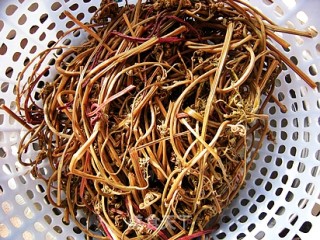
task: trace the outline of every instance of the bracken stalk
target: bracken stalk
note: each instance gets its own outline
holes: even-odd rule
[[[265,138],[269,133],[268,118],[263,112],[267,102],[271,99],[285,112],[286,107],[272,95],[277,77],[281,70],[282,63],[287,64],[311,86],[315,87],[314,82],[278,50],[274,46],[274,41],[286,48],[290,45],[274,33],[278,31],[311,37],[310,33],[286,29],[278,26],[265,16],[241,0],[211,1],[157,0],[120,7],[113,0],[104,0],[89,24],[82,23],[68,12],[63,13],[79,26],[73,30],[84,30],[90,37],[80,46],[59,46],[59,43],[39,54],[23,71],[18,80],[17,97],[18,115],[2,104],[1,108],[17,120],[28,130],[19,147],[19,162],[33,168],[33,174],[47,182],[48,200],[55,206],[66,209],[66,221],[71,217],[86,235],[99,239],[191,239],[209,234],[216,229],[217,225],[208,224],[210,220],[217,217],[236,195],[244,182],[246,174]],[[52,68],[44,66],[50,53],[59,48],[62,52],[54,62],[58,74],[52,82],[46,82],[41,90],[36,86]],[[38,157],[26,162],[24,156],[33,142],[39,143]],[[98,231],[82,224],[77,217],[79,210],[87,215],[87,224],[94,222],[99,227]],[[38,168],[42,161],[48,162],[53,171],[50,176],[42,175]],[[26,70],[33,66],[31,76],[26,76]],[[71,35],[72,29],[63,36]],[[56,196],[52,195],[53,190],[57,192]]]

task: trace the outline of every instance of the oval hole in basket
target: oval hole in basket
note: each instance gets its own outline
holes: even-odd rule
[[[307,14],[303,11],[299,11],[296,15],[297,18],[301,24],[306,24],[308,22],[308,18]]]
[[[281,140],[286,140],[288,137],[287,132],[283,131],[281,131],[280,136]]]
[[[1,85],[1,92],[7,92],[7,91],[9,87],[9,82],[3,82]]]
[[[256,228],[256,224],[253,223],[248,226],[248,231],[251,232]]]
[[[283,187],[282,189],[281,187],[277,189],[275,193],[277,195],[275,196],[280,196],[283,191]]]
[[[318,75],[318,70],[315,64],[313,64],[309,67],[309,71],[310,75],[314,76]]]
[[[2,202],[1,206],[4,213],[7,214],[14,209],[13,208],[12,205],[7,201],[3,201],[5,202]]]
[[[62,7],[61,3],[57,2],[55,2],[51,5],[51,9],[52,11],[56,11],[61,7]]]
[[[27,183],[26,179],[22,174],[21,176],[20,174],[19,179],[22,184],[26,184]]]
[[[286,228],[285,228],[279,233],[279,237],[284,238],[287,236],[290,231],[290,229]]]
[[[280,216],[284,214],[285,210],[286,209],[282,206],[280,207],[279,207],[275,213],[275,214]]]
[[[230,227],[229,225],[229,230],[232,232],[236,231],[238,227],[236,223],[233,223]]]
[[[26,201],[22,195],[18,194],[15,196],[15,199],[16,203],[20,204],[18,205],[22,205],[26,204]]]
[[[257,207],[254,203],[249,209],[250,214],[251,213],[255,213],[257,211]]]
[[[259,195],[257,199],[255,200],[260,203],[264,201],[265,199],[265,195],[261,195],[263,194]],[[266,185],[269,183],[268,181]]]
[[[35,230],[39,232],[43,232],[47,229],[43,226],[43,224],[39,222],[35,222],[34,225]]]
[[[2,43],[0,49],[0,55],[5,55],[7,51],[7,49],[8,49],[6,44],[4,43]]]
[[[304,39],[302,37],[298,36],[294,36],[295,41],[298,46],[299,46],[303,45],[304,41]]]
[[[290,191],[289,190],[285,198],[285,199],[287,202],[291,202],[293,199],[294,198],[294,194]]]
[[[285,174],[285,176],[284,174],[281,180],[283,184],[286,184],[288,180],[288,175]],[[288,169],[290,169],[289,167]],[[291,162],[292,162],[292,161],[291,160]]]
[[[260,240],[264,238],[265,236],[265,232],[263,231],[259,231],[254,237],[258,240]]]
[[[15,190],[17,188],[17,184],[14,178],[12,178],[8,180],[8,185],[11,190]]]
[[[227,223],[230,222],[231,218],[228,216],[223,216],[221,220],[223,223]]]
[[[73,27],[75,24],[73,21],[68,21],[65,26],[69,29]]]
[[[272,160],[272,156],[268,155],[266,155],[264,159],[264,160],[266,163],[270,163]]]
[[[297,221],[299,217],[295,214],[291,214],[293,215],[290,215],[289,220],[290,223],[293,227]]]
[[[277,121],[273,119],[271,120],[270,121],[270,126],[276,128],[277,126]]]
[[[12,57],[13,62],[17,62],[19,59],[21,55],[21,53],[19,52],[15,52]]]
[[[316,166],[312,168],[311,171],[311,175],[314,177],[318,177],[320,174],[320,170],[319,166]]]
[[[25,217],[29,218],[27,219],[32,219],[34,216],[35,215],[33,211],[28,207],[24,210],[24,213]]]
[[[280,6],[276,6],[274,9],[274,13],[275,13],[277,17],[282,17],[284,14],[283,10]]]
[[[84,19],[85,16],[84,13],[80,13],[77,15],[77,18],[80,22],[83,18]]]
[[[75,30],[73,33],[74,38],[75,37],[79,37],[81,33],[81,31],[79,30]]]
[[[253,189],[249,189],[248,194],[252,199],[255,194],[257,192]]]
[[[291,147],[290,152],[290,153],[292,156],[296,156],[297,149],[295,148],[297,147]]]
[[[314,183],[308,183],[306,186],[305,190],[307,194],[312,195],[313,195],[315,188],[315,187]]]
[[[273,171],[272,173],[271,171],[270,178],[271,179],[276,179],[278,176],[278,172],[277,171]]]
[[[6,157],[6,153],[2,147],[0,147],[0,156],[1,158],[5,158]],[[0,114],[0,125],[3,125],[4,121],[4,114]]]
[[[11,40],[13,40],[16,36],[16,31],[13,29],[7,34],[6,39]]]
[[[37,46],[36,45],[32,46],[32,47],[29,52],[30,53],[32,54],[36,52],[37,50]]]
[[[22,14],[18,20],[18,24],[21,25],[25,24],[27,20],[27,16],[24,14]]]
[[[272,209],[274,205],[274,201],[270,201],[267,205],[267,207],[270,211]]]
[[[56,232],[60,234],[61,233],[63,232],[62,228],[59,226],[54,226],[53,228]]]
[[[242,199],[240,202],[241,205],[244,206],[248,205],[249,202],[251,202],[247,199]]]
[[[293,112],[297,112],[298,110],[298,106],[297,102],[293,102],[291,105],[291,108]]]
[[[266,5],[270,5],[273,4],[273,0],[263,0],[263,1]]]
[[[34,198],[34,194],[31,190],[27,190],[26,193],[28,197],[30,200]]]
[[[297,141],[299,136],[299,133],[296,131],[292,133],[292,140]]]
[[[273,228],[276,224],[276,220],[272,217],[267,224],[267,225],[269,228]]]
[[[215,236],[219,239],[225,239],[227,235],[225,235],[227,234],[223,232],[218,234]]]
[[[312,215],[318,217],[320,214],[320,204],[316,203],[315,204],[313,207],[311,211]]]
[[[304,131],[303,134],[303,140],[308,143],[309,141],[310,143],[310,132],[308,132]]]
[[[311,33],[312,37],[316,37],[318,35],[318,31],[316,27],[314,26],[309,26],[308,29],[309,32]]]
[[[45,214],[44,219],[49,225],[52,223],[52,217],[48,215],[46,215]]]
[[[49,30],[51,30],[55,28],[56,24],[57,23],[52,22],[54,23],[52,23],[46,28]]]
[[[20,42],[20,46],[23,50],[25,48],[28,43],[28,40],[25,38],[23,38]]]
[[[266,176],[268,172],[267,168],[266,167],[262,167],[260,170],[260,173],[264,176]]]
[[[68,8],[72,11],[74,11],[78,9],[79,7],[80,6],[76,3],[72,5]]]
[[[89,14],[90,13],[94,13],[97,9],[97,7],[95,6],[90,6],[88,9]]]
[[[313,59],[311,52],[308,50],[303,50],[302,53],[302,57],[303,55],[304,60],[309,61]]]
[[[288,75],[285,75],[285,80],[287,83],[291,83],[292,81],[290,74],[286,74]]]
[[[303,158],[307,158],[309,155],[309,149],[308,148],[304,148],[301,150],[301,154],[300,157]]]
[[[36,210],[41,211],[43,207],[42,207],[41,203],[37,202],[36,202],[33,204]]]
[[[35,239],[34,235],[29,231],[24,231],[22,235],[23,239],[26,240],[31,240]]]
[[[13,217],[11,217],[10,220],[11,224],[16,228],[20,228],[21,227],[23,223],[21,219],[19,217],[15,216]]]
[[[33,34],[37,32],[39,28],[39,26],[35,25],[34,25],[30,27],[29,32],[31,34]]]
[[[45,13],[41,15],[39,19],[41,24],[42,24],[48,19],[48,15],[49,14]]]
[[[0,224],[0,236],[1,238],[5,238],[9,237],[10,233],[10,231],[8,227],[4,224]]]
[[[44,32],[39,36],[39,40],[42,41],[46,38],[46,33]]]
[[[296,65],[298,64],[298,60],[297,57],[293,56],[291,56],[290,59],[292,62],[293,63]]]
[[[9,164],[4,164],[2,167],[3,172],[8,175],[11,175],[12,173],[12,171]]]
[[[80,229],[77,227],[73,227],[73,232],[77,234],[78,234],[82,233],[81,229]]]
[[[316,50],[319,54],[320,52],[320,43],[317,43],[315,49],[316,47]]]
[[[289,9],[293,8],[296,4],[296,0],[283,0],[283,2]]]
[[[28,9],[29,11],[33,12],[37,10],[39,5],[37,5],[39,4],[35,2],[31,4]]]
[[[281,166],[283,162],[281,158],[277,158],[275,162],[276,166]]]
[[[55,234],[54,236],[52,233],[48,232],[47,234],[46,232],[45,239],[48,240],[56,240],[57,239]]]
[[[239,209],[237,208],[233,208],[232,211],[232,215],[234,216],[238,215],[239,211]]]
[[[298,207],[302,209],[304,209],[308,204],[309,200],[304,198],[302,199],[300,199],[298,203]]]
[[[1,32],[4,26],[4,23],[1,19],[0,21],[0,32]]]
[[[293,188],[298,188],[300,184],[300,179],[296,178],[295,178],[292,183],[291,186]]]
[[[299,230],[300,231],[304,233],[308,233],[311,229],[312,227],[312,223],[308,221],[305,221],[301,226]]]
[[[5,12],[6,12],[6,15],[10,16],[14,14],[18,8],[16,5],[12,4],[8,5]]]
[[[247,235],[245,233],[241,233],[237,235],[237,239],[244,239]]]

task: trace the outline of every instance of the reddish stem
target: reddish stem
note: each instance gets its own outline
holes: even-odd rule
[[[110,233],[101,216],[99,215],[98,214],[98,218],[101,225],[104,231],[108,237],[112,240],[114,240],[114,239]]]
[[[210,229],[197,232],[190,235],[179,238],[179,240],[189,240],[205,235],[211,233],[217,229],[218,228],[212,228],[214,229]]]
[[[116,35],[129,41],[140,43],[143,43],[149,40],[150,39],[149,37],[147,38],[137,37],[129,36],[125,34],[115,31],[114,31],[110,34]],[[158,39],[158,43],[166,43],[179,42],[183,40],[183,39],[176,37],[163,37],[165,38],[159,37]]]
[[[139,224],[143,225],[149,229],[153,231],[154,231],[158,228],[156,227],[149,222],[147,223],[139,219],[135,216],[135,221]],[[161,239],[166,240],[168,240],[168,238],[165,233],[160,230],[158,233],[158,235]]]
[[[26,90],[28,91],[27,94],[24,104],[25,113],[25,117],[27,122],[34,125],[36,124],[40,124],[43,120],[43,109],[38,106],[33,100],[31,97],[31,94],[35,86],[39,81],[43,75],[47,72],[50,67],[48,66],[42,71],[30,85],[28,89]],[[32,102],[31,106],[28,106],[29,100]],[[33,107],[32,106],[36,108],[34,109],[29,109]]]
[[[108,103],[123,95],[128,92],[134,89],[136,87],[133,85],[129,85],[129,86],[105,100],[102,104],[98,105],[99,104],[93,104],[92,107],[94,110],[86,114],[88,117],[92,117],[97,114],[97,113],[101,111],[101,109],[105,107]]]

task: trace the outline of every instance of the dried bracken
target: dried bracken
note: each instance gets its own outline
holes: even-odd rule
[[[45,179],[48,185],[48,198],[52,205],[66,209],[66,220],[69,214],[85,234],[98,239],[157,239],[191,239],[212,232],[217,226],[207,224],[233,200],[244,182],[246,174],[268,132],[268,116],[262,112],[270,99],[276,100],[272,93],[283,62],[290,65],[312,88],[315,84],[272,45],[271,40],[287,48],[287,43],[276,35],[275,31],[288,32],[288,29],[277,26],[265,16],[240,0],[219,1],[215,0],[184,1],[160,0],[119,7],[117,2],[104,0],[89,24],[83,24],[69,13],[64,13],[90,36],[81,46],[62,47],[63,53],[56,59],[55,66],[58,76],[51,82],[47,82],[40,93],[44,106],[39,106],[35,100],[34,88],[46,73],[49,67],[43,67],[47,54],[61,47],[57,45],[38,55],[26,68],[34,67],[32,75],[27,77],[24,69],[19,78],[17,102],[21,117],[1,106],[25,126],[28,132],[21,142],[19,150],[19,161],[24,165],[30,165],[37,177]],[[99,222],[100,232],[90,230],[77,221],[77,212],[82,210],[91,221]],[[40,149],[36,158],[26,162],[23,155],[33,142],[37,142]],[[52,169],[51,176],[42,176],[37,167],[41,161],[48,161]],[[311,37],[309,33],[292,30],[288,33],[303,35]],[[51,196],[52,189],[56,190],[58,196]],[[275,101],[284,111],[285,107]]]

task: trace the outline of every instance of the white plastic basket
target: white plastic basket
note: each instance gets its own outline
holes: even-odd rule
[[[290,52],[283,52],[317,83],[317,89],[311,89],[290,69],[284,70],[278,78],[275,94],[288,109],[285,114],[273,103],[269,103],[266,111],[270,116],[270,127],[276,137],[275,142],[265,141],[258,157],[248,175],[246,184],[232,204],[223,212],[220,223],[220,227],[211,237],[215,239],[319,239],[318,228],[320,221],[320,94],[319,72],[320,68],[320,24],[318,16],[320,7],[320,1],[312,0],[252,0],[251,3],[261,10],[275,22],[287,27],[314,31],[315,38],[309,39],[283,34],[282,38],[292,44]],[[68,226],[62,222],[62,210],[49,205],[45,195],[45,184],[40,180],[34,179],[26,168],[17,163],[17,147],[22,135],[22,126],[0,109],[0,238],[7,239],[83,239],[84,237],[80,230],[71,222]],[[73,22],[62,14],[63,10],[68,10],[81,21],[88,21],[101,0],[57,0],[53,1],[37,0],[1,0],[0,5],[0,101],[15,111],[15,85],[17,76],[26,63],[35,53],[47,48],[62,35],[62,32],[74,26]],[[79,44],[87,37],[83,32],[77,33],[61,42],[64,44]],[[35,145],[27,154],[32,157],[36,149]],[[45,175],[49,170],[43,165],[40,170]]]

